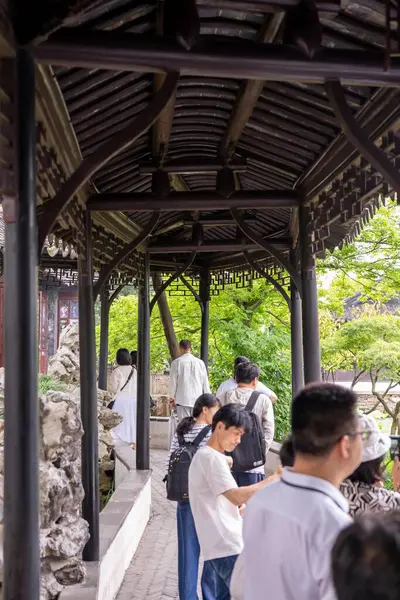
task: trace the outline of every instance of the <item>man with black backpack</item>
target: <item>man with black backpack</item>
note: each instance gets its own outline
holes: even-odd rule
[[[264,466],[266,461],[266,455],[273,440],[274,432],[274,414],[271,399],[264,394],[256,390],[260,371],[258,366],[250,362],[241,362],[236,366],[235,377],[238,387],[222,394],[219,398],[221,406],[229,404],[239,404],[248,412],[252,422],[252,428],[250,432],[243,436],[241,443],[232,454],[233,460],[232,474],[239,486],[248,486],[263,480],[265,476]]]

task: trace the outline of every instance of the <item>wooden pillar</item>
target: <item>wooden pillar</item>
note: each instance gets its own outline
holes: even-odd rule
[[[4,513],[4,579],[3,600],[39,600],[40,594],[39,507],[39,433],[37,304],[38,290],[37,281],[38,251],[36,209],[36,132],[35,109],[35,66],[29,51],[17,48],[15,63],[17,96],[15,100],[17,166],[16,195],[3,199],[6,241],[5,246],[5,309],[4,332],[5,384]]]
[[[83,552],[83,558],[87,561],[99,561],[99,478],[98,455],[98,430],[96,374],[95,324],[93,294],[92,253],[91,217],[88,210],[85,215],[85,235],[83,252],[78,261],[79,289],[79,330],[80,352],[80,385],[81,415],[84,432],[82,440],[82,481],[85,493],[85,497],[82,504],[82,516],[89,524],[90,538]]]
[[[321,380],[321,362],[318,311],[318,300],[316,274],[315,261],[315,257],[311,251],[307,228],[309,220],[307,208],[299,208],[299,215],[300,238],[301,258],[302,300],[303,355],[304,357],[304,376],[305,384],[312,382]]]
[[[136,466],[138,470],[148,470],[150,467],[150,449],[149,445],[150,427],[150,314],[149,291],[149,255],[146,251],[144,263],[144,271],[143,280],[139,288],[138,319],[138,368],[137,391],[137,429],[136,452]]]
[[[302,303],[300,295],[293,281],[291,284],[291,352],[292,374],[292,396],[294,397],[304,385],[303,358],[302,327]]]
[[[210,293],[210,274],[208,269],[206,269],[201,273],[200,288],[200,292],[201,308],[202,312],[201,317],[201,358],[205,364],[205,365],[208,370],[209,335],[209,315]]]
[[[108,290],[106,285],[104,285],[100,294],[101,304],[100,327],[100,339],[99,362],[99,375],[98,384],[100,389],[107,390],[108,355],[109,320],[110,307]]]

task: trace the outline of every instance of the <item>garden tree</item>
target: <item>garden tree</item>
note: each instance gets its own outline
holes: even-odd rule
[[[352,386],[353,388],[362,375],[369,375],[372,387],[372,394],[378,399],[373,411],[380,403],[384,410],[392,419],[392,432],[399,429],[398,419],[400,412],[400,401],[393,410],[386,399],[391,389],[400,383],[400,319],[397,315],[371,313],[371,307],[365,313],[355,320],[347,322],[324,339],[322,343],[322,362],[324,369],[332,371],[341,370],[354,372]],[[385,383],[382,389],[378,384]]]
[[[400,341],[394,341],[378,340],[360,355],[360,367],[369,373],[372,385],[372,393],[377,399],[377,403],[381,404],[386,412],[392,419],[391,434],[400,434],[400,401],[397,401],[393,410],[387,401],[387,396],[391,390],[400,384]],[[384,381],[385,385],[383,390],[379,390],[377,385],[379,381]]]
[[[386,206],[380,208],[376,214],[363,229],[360,235],[354,243],[328,253],[326,258],[318,262],[318,271],[320,278],[328,274],[334,277],[329,289],[320,288],[323,305],[336,314],[342,317],[344,309],[344,300],[358,292],[362,294],[361,299],[382,303],[396,296],[400,289],[400,210],[395,202],[389,201]]]
[[[178,342],[176,335],[172,317],[168,302],[166,293],[164,291],[158,299],[157,302],[166,340],[171,358],[174,359],[179,355]],[[161,275],[157,272],[152,278],[154,290],[157,294],[162,286],[163,282]]]

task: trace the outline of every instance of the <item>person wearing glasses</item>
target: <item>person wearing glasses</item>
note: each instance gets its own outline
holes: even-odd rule
[[[335,540],[340,531],[351,523],[347,502],[339,490],[340,485],[357,467],[361,462],[364,432],[356,412],[357,399],[353,391],[337,385],[317,383],[305,387],[295,398],[292,405],[292,438],[295,457],[292,469],[285,468],[278,480],[262,489],[249,501],[244,514],[244,547],[242,555],[243,572],[239,593],[231,586],[231,594],[234,599],[240,598],[240,588],[244,591],[244,600],[330,600],[335,598],[331,576],[330,555]]]
[[[340,490],[349,503],[349,512],[352,517],[357,517],[364,513],[373,513],[383,511],[395,510],[400,508],[400,493],[388,490],[383,487],[385,464],[391,444],[390,437],[380,431],[377,423],[373,417],[368,415],[364,415],[360,417],[361,426],[364,430],[364,439],[361,465],[342,484]]]

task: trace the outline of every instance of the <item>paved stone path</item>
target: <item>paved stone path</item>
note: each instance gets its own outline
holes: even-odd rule
[[[178,600],[177,567],[176,504],[168,501],[165,492],[165,486],[162,482],[165,472],[166,451],[152,450],[151,455],[152,479],[152,515],[135,555],[126,573],[125,578],[116,600]]]

